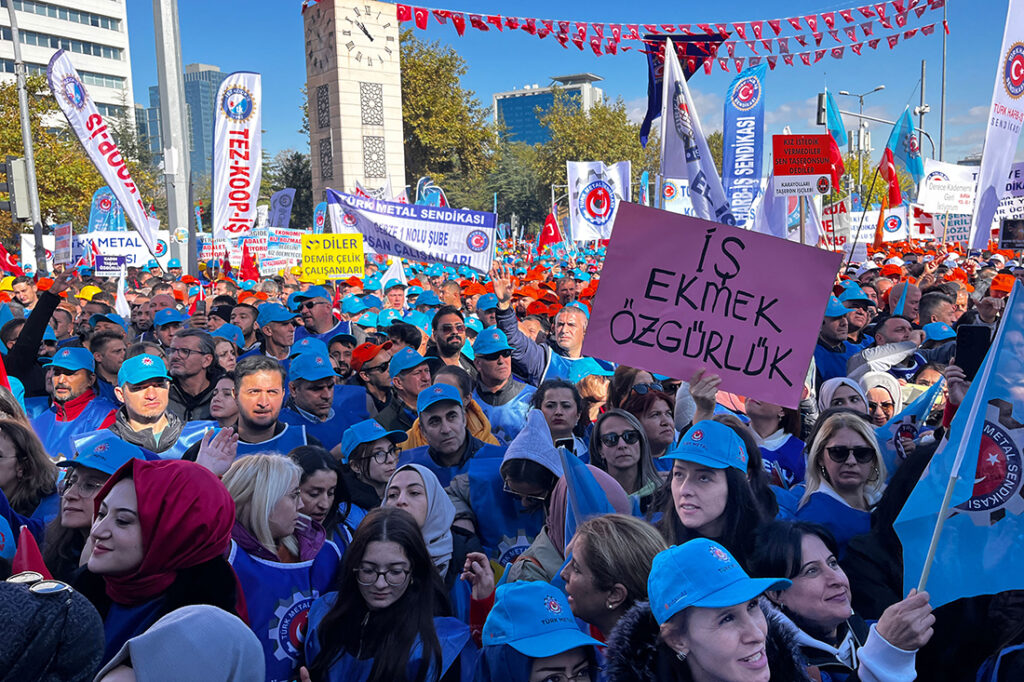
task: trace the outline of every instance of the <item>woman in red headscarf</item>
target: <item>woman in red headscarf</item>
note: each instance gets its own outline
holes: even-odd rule
[[[175,609],[194,604],[210,604],[236,614],[237,580],[225,557],[235,519],[235,503],[220,480],[206,468],[191,462],[176,460],[153,461],[131,460],[112,475],[95,498],[95,514],[88,542],[88,563],[74,586],[92,601],[104,620],[106,643],[103,662],[110,660],[127,640],[145,632],[155,621]]]

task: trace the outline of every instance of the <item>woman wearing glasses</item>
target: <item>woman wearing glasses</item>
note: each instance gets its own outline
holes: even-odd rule
[[[406,434],[399,430],[388,431],[374,419],[367,419],[353,425],[344,432],[340,446],[342,457],[344,482],[351,495],[351,508],[347,517],[347,524],[353,528],[357,527],[362,519],[370,510],[381,506],[388,481],[394,473],[402,449],[399,444],[407,440]]]
[[[641,391],[648,387],[662,390],[661,384],[656,383],[652,374],[644,370],[621,365],[615,369],[609,384],[607,406],[611,407],[622,408],[631,395],[635,387],[642,386]]]
[[[858,380],[866,395],[869,418],[873,426],[882,426],[903,408],[902,392],[899,382],[890,374],[886,372],[868,372]]]
[[[462,680],[472,680],[478,654],[471,640],[469,627],[448,615],[448,606],[443,582],[434,565],[415,519],[406,511],[394,507],[371,510],[357,530],[345,556],[336,591],[317,599],[310,610],[305,645],[306,669],[301,674],[318,682],[331,681],[389,682],[396,680],[435,682],[451,671]]]
[[[870,510],[882,495],[886,478],[886,468],[879,451],[873,428],[858,414],[848,410],[837,410],[831,414],[825,413],[819,420],[811,446],[808,461],[805,490],[799,503],[796,515],[797,519],[821,523],[836,537],[840,559],[845,552],[846,545],[852,537],[870,531]]]
[[[300,487],[301,467],[289,458],[275,455],[251,455],[235,460],[221,480],[235,502],[236,516],[228,558],[234,569],[246,600],[249,625],[262,643],[268,679],[290,679],[302,657],[302,640],[296,623],[301,623],[313,601],[333,586],[341,560],[341,551],[331,542],[326,540],[326,532],[320,524],[301,514],[303,505]]]
[[[611,408],[598,418],[590,441],[590,462],[610,475],[635,500],[640,512],[646,512],[662,482],[651,457],[651,450],[646,432],[638,419],[625,410]]]

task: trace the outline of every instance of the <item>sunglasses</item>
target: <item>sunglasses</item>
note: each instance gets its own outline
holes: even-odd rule
[[[548,496],[546,495],[541,496],[525,494],[515,490],[510,485],[506,479],[503,486],[503,491],[511,495],[533,501],[538,502],[547,502]]]
[[[466,327],[461,324],[451,325],[453,324],[445,324],[440,326],[440,330],[445,334],[456,333],[463,333],[466,331]]]
[[[858,446],[854,447],[848,446],[828,446],[826,450],[829,457],[834,463],[845,463],[852,453],[857,463],[864,464],[873,460],[876,454],[875,449],[869,446]]]
[[[328,303],[325,301],[317,301],[312,300],[302,303],[299,307],[300,310],[312,310],[315,306],[320,305],[324,305]]]
[[[389,370],[390,360],[384,362],[379,365],[372,367],[365,368],[364,371],[369,372],[374,371],[385,372]]]
[[[894,403],[890,402],[868,402],[869,411],[873,411],[879,408],[886,412],[894,410]]]
[[[602,444],[608,447],[614,447],[619,442],[620,438],[628,445],[632,445],[638,443],[640,439],[640,435],[639,430],[631,429],[619,433],[611,432],[603,434],[599,437]]]
[[[650,391],[663,391],[663,385],[657,381],[653,383],[643,383],[637,384],[632,387],[632,391],[640,395],[644,395]]]
[[[504,350],[493,353],[487,354],[479,356],[483,359],[489,361],[494,361],[500,358],[510,358],[512,354],[512,350]]]

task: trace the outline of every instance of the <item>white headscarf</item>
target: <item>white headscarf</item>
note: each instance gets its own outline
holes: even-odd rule
[[[819,389],[818,398],[818,404],[819,412],[823,412],[830,408],[830,404],[836,392],[840,387],[845,386],[850,388],[856,392],[861,398],[866,406],[867,400],[864,389],[855,381],[847,377],[836,377],[823,382]]]
[[[453,541],[451,527],[455,519],[456,509],[434,473],[424,466],[417,464],[407,464],[397,469],[389,480],[386,489],[390,487],[395,476],[401,471],[414,470],[419,474],[423,481],[428,504],[426,520],[420,529],[432,560],[443,578],[452,559]],[[382,506],[387,506],[386,498]]]
[[[860,384],[863,389],[865,394],[871,389],[879,387],[885,389],[891,396],[894,406],[893,414],[895,415],[901,412],[903,408],[903,400],[901,388],[897,379],[887,372],[868,372],[859,379]]]

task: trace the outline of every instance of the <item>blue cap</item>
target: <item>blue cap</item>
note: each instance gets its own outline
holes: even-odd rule
[[[473,346],[474,355],[486,355],[512,349],[504,332],[496,327],[489,327],[479,332]]]
[[[357,343],[356,337],[351,334],[345,333],[339,333],[329,339],[327,343],[328,346],[336,342],[338,342],[355,347]]]
[[[427,362],[425,358],[416,351],[407,347],[401,349],[391,357],[389,371],[390,377],[394,378],[401,373],[412,369]]]
[[[575,308],[581,311],[589,321],[590,316],[590,312],[586,305],[578,301],[574,301],[563,307],[567,308]]]
[[[470,316],[465,318],[464,322],[467,329],[479,334],[484,328],[483,323],[476,317]]]
[[[298,306],[298,302],[295,298],[301,293],[296,291],[291,293],[287,298],[285,304],[284,304],[287,309],[294,312],[299,312]]]
[[[269,323],[278,323],[291,321],[296,319],[297,313],[290,311],[280,304],[276,303],[263,303],[258,309],[257,324],[261,327]]]
[[[755,579],[750,577],[728,551],[718,543],[704,538],[698,538],[662,551],[655,556],[648,579],[648,592],[652,613],[659,624],[664,624],[675,615],[691,606],[707,608],[723,608],[745,603],[768,591],[787,589],[793,583],[786,579],[765,578]]]
[[[866,295],[861,287],[856,285],[845,288],[838,298],[841,303],[852,301],[858,301],[874,305],[874,302]]]
[[[400,280],[396,279],[389,279],[384,285],[383,289],[385,293],[391,289],[396,288],[401,288],[405,289],[409,286]]]
[[[240,327],[230,323],[225,323],[211,333],[211,337],[225,339],[231,341],[234,345],[240,349],[245,347],[245,342],[244,335]]]
[[[356,321],[356,324],[360,326],[369,328],[370,327],[376,328],[378,325],[378,318],[377,314],[371,311],[363,313]]]
[[[73,438],[74,453],[70,459],[66,459],[57,463],[57,467],[88,467],[102,472],[111,475],[133,458],[146,459],[141,448],[125,441],[109,430],[104,429],[85,433]]]
[[[318,286],[311,286],[305,291],[294,292],[289,298],[294,297],[294,301],[299,302],[315,298],[323,298],[330,302],[332,297],[325,287],[316,285]]]
[[[44,342],[49,341],[57,342],[57,338],[54,331],[52,327],[48,325],[44,328],[43,339]]]
[[[499,302],[497,296],[491,292],[480,296],[476,303],[476,309],[481,312],[498,307]]]
[[[458,390],[453,386],[443,383],[439,383],[428,387],[420,392],[417,398],[417,412],[421,413],[426,409],[439,402],[446,401],[452,401],[462,405],[462,399]]]
[[[183,314],[174,308],[168,308],[155,313],[153,324],[157,327],[175,323],[183,323],[188,320],[188,316]]]
[[[829,318],[833,318],[842,317],[851,311],[843,305],[838,298],[830,295],[828,304],[825,312],[824,317]]]
[[[318,338],[310,336],[306,336],[294,342],[290,349],[289,356],[293,358],[299,354],[308,353],[314,353],[329,357],[329,352],[327,344]]]
[[[168,268],[181,268],[182,266],[180,260],[176,258],[173,258],[168,261]]]
[[[403,320],[407,323],[416,327],[422,331],[427,336],[431,336],[430,325],[430,319],[422,312],[413,310],[405,314]]]
[[[926,340],[941,341],[951,339],[956,337],[956,332],[949,326],[942,322],[934,322],[924,325],[922,328],[925,333]]]
[[[746,475],[747,471],[748,457],[744,443],[736,433],[726,425],[710,420],[703,420],[690,427],[678,442],[671,446],[661,459],[677,459],[687,461],[717,469],[735,468]]]
[[[572,362],[569,374],[569,381],[573,383],[578,383],[583,377],[591,375],[610,377],[614,374],[614,371],[602,365],[593,358],[589,357],[583,357]]]
[[[409,286],[406,292],[407,298],[412,297],[417,297],[424,292],[421,286]]]
[[[90,317],[89,322],[90,326],[94,327],[98,321],[104,320],[116,324],[127,331],[127,324],[121,316],[115,313],[109,313],[107,314],[94,314]]]
[[[122,364],[118,374],[118,385],[123,386],[127,384],[140,384],[151,379],[158,378],[170,380],[165,363],[159,356],[143,354],[126,359]]]
[[[352,425],[345,431],[340,445],[343,458],[341,462],[348,464],[351,455],[359,445],[372,442],[384,438],[389,438],[394,444],[405,442],[408,438],[405,432],[398,430],[386,430],[380,423],[373,419],[367,419]]]
[[[342,300],[342,306],[341,304],[342,313],[349,315],[356,315],[368,309],[368,307],[357,297],[353,295],[350,295]]]
[[[381,288],[380,278],[371,276],[365,280],[363,290],[368,292],[375,291],[379,291]]]
[[[156,269],[160,268],[160,266],[156,259],[150,259],[147,263],[146,267],[149,269]]]
[[[86,348],[69,346],[61,349],[53,356],[50,367],[63,369],[69,371],[86,370],[90,372],[95,372],[95,362],[92,353]]]
[[[443,265],[439,263],[433,263],[429,266],[428,266],[424,272],[428,276],[439,276],[443,275],[445,271]]]
[[[253,291],[256,287],[256,281],[249,279],[242,281],[240,286],[243,291]]]
[[[424,305],[431,306],[440,306],[441,302],[437,296],[431,289],[422,293],[417,299],[415,303],[416,306]]]
[[[289,381],[300,379],[308,381],[317,381],[328,378],[334,378],[336,375],[329,357],[326,353],[322,354],[314,352],[303,352],[292,358],[289,366],[288,377]]]
[[[497,588],[495,602],[483,626],[483,646],[506,645],[529,658],[540,658],[552,656],[583,646],[603,646],[600,642],[582,632],[576,622],[566,597],[560,590],[545,582],[521,581],[502,585]]]

